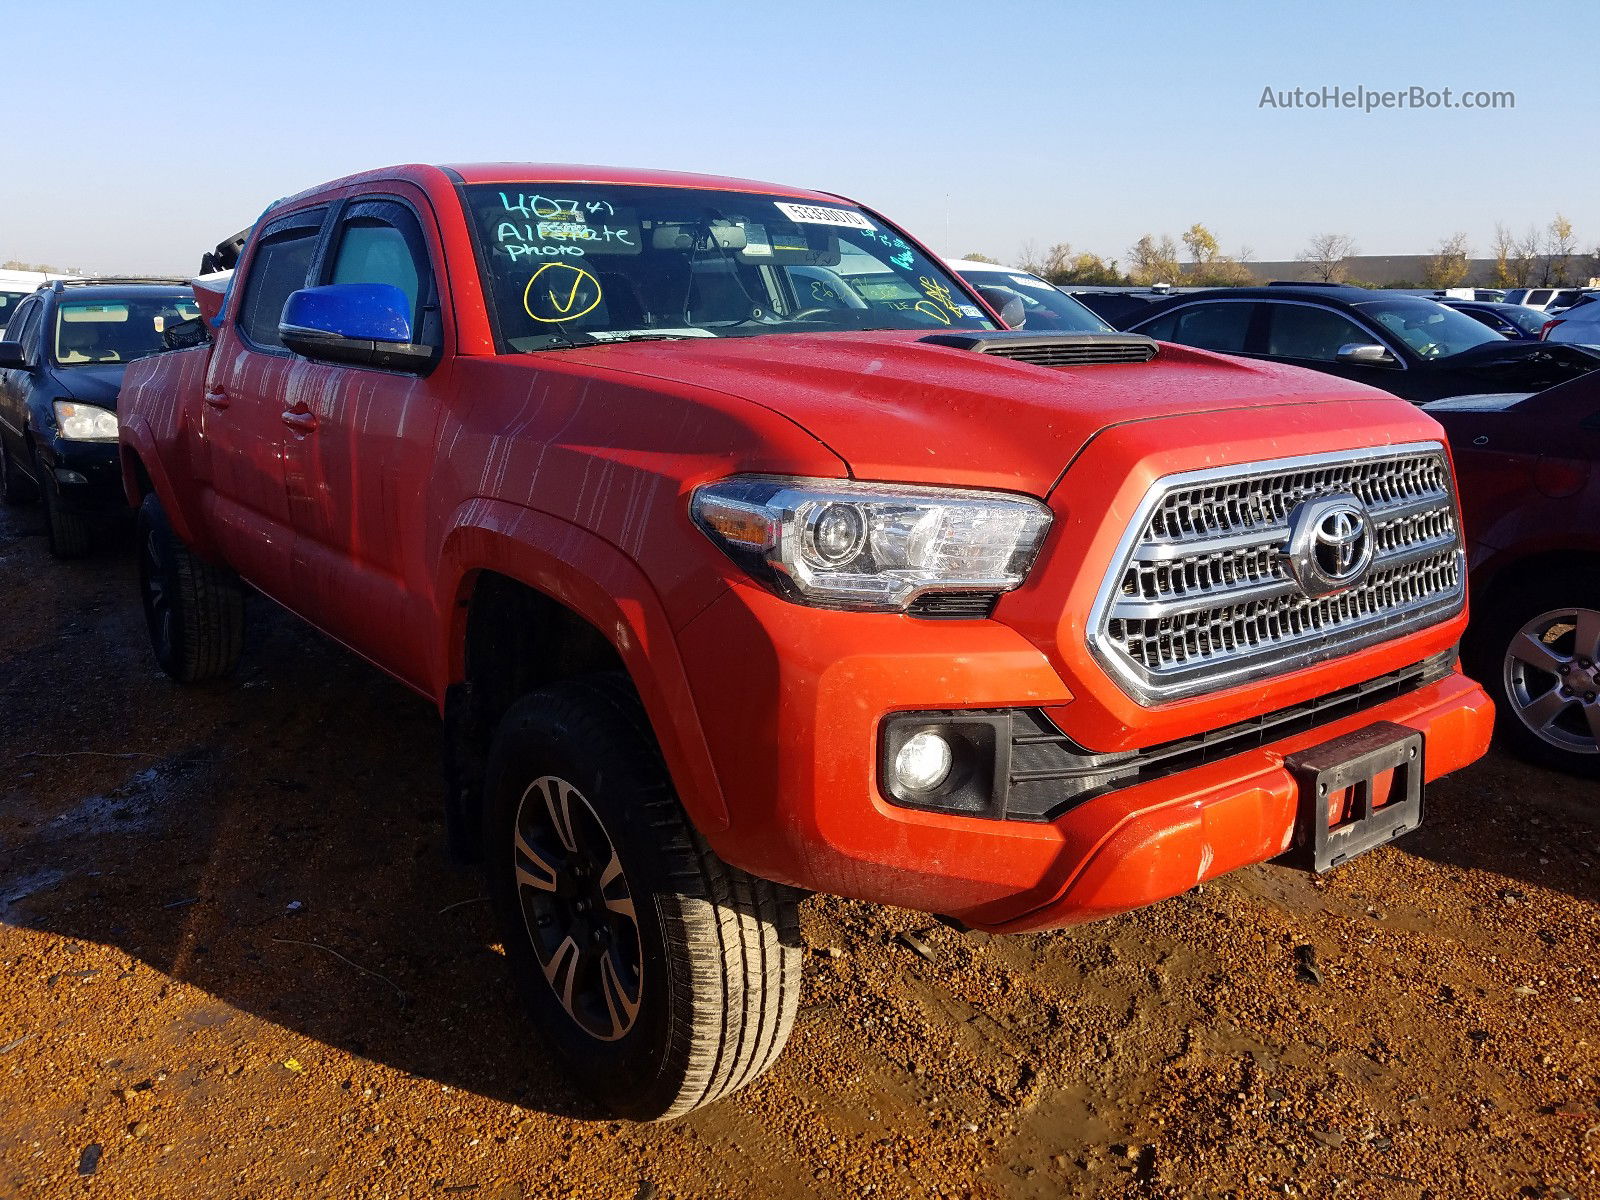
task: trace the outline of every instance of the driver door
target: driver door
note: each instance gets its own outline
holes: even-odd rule
[[[1321,371],[1388,391],[1393,390],[1405,368],[1398,363],[1404,361],[1386,339],[1335,309],[1304,303],[1268,302],[1263,305],[1266,315],[1265,354],[1272,359]],[[1341,363],[1337,360],[1338,349],[1349,344],[1381,344],[1397,355],[1397,366]]]

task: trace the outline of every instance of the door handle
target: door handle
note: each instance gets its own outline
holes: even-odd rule
[[[319,424],[317,416],[313,412],[291,411],[286,411],[281,414],[282,422],[299,433],[310,433],[315,431]]]
[[[213,409],[222,410],[228,409],[231,402],[225,390],[217,389],[207,389],[203,396],[205,404]]]

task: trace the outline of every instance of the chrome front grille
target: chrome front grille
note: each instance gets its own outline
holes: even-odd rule
[[[1435,442],[1255,463],[1176,475],[1157,480],[1131,523],[1090,621],[1090,644],[1098,659],[1140,704],[1154,704],[1279,674],[1435,623],[1457,612],[1464,601],[1464,560],[1447,458]],[[1373,524],[1375,559],[1368,574],[1349,589],[1320,597],[1308,596],[1289,574],[1283,553],[1293,510],[1303,501],[1341,493],[1361,499]]]

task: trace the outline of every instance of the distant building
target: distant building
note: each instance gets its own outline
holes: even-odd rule
[[[1397,283],[1421,288],[1431,254],[1415,255],[1354,255],[1344,261],[1345,279],[1380,287]],[[1312,281],[1317,278],[1313,265],[1303,261],[1250,262],[1242,264],[1261,282],[1281,281]],[[1585,284],[1600,286],[1590,275],[1600,275],[1600,266],[1593,255],[1576,255],[1568,270],[1568,285]],[[1494,286],[1497,260],[1490,258],[1468,259],[1468,273],[1463,285],[1482,287]],[[1184,264],[1185,273],[1190,270],[1190,264]]]

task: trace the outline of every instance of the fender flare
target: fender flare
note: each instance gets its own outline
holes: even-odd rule
[[[180,500],[184,492],[175,485],[156,449],[154,437],[147,420],[140,416],[133,416],[122,424],[119,431],[119,462],[124,492],[130,506],[137,509],[141,501],[141,490],[137,470],[143,470],[160,502],[175,533],[186,546],[205,557],[211,556],[211,545],[199,522],[191,519],[191,514]]]
[[[435,595],[441,600],[438,695],[464,678],[467,616],[475,577],[485,570],[506,576],[555,600],[592,625],[616,650],[641,698],[680,799],[695,826],[704,832],[727,829],[730,816],[666,610],[641,568],[614,545],[558,517],[508,502],[481,498],[466,502],[453,515],[439,554]]]

